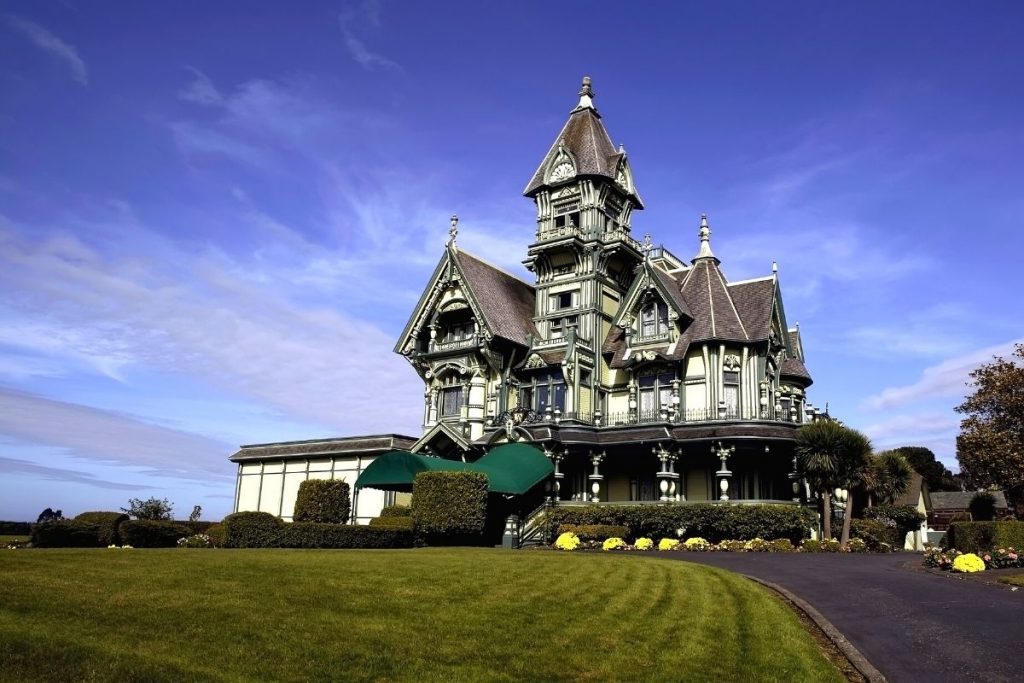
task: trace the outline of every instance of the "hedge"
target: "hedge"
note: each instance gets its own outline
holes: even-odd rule
[[[270,513],[263,512],[245,511],[231,514],[225,517],[221,524],[224,535],[224,546],[234,548],[261,548],[274,547],[277,539],[284,527],[284,522]]]
[[[902,550],[906,534],[919,529],[922,522],[926,519],[925,515],[918,511],[915,507],[907,505],[883,505],[865,508],[863,518],[880,520],[884,522],[887,520],[893,523],[897,534],[895,547]]]
[[[904,546],[900,539],[896,539],[897,531],[895,527],[888,527],[882,521],[875,519],[854,519],[851,523],[851,537],[862,539],[866,543],[868,551],[881,552],[888,550],[900,549]]]
[[[223,525],[218,523],[212,525],[205,530],[205,534],[209,537],[211,544],[215,547],[224,547],[225,543],[225,533]]]
[[[381,511],[379,517],[411,517],[412,513],[412,508],[408,505],[392,504],[394,505],[385,506]]]
[[[45,548],[93,547],[100,547],[98,525],[90,522],[63,519],[34,525],[32,529],[31,542],[34,547]]]
[[[188,527],[169,520],[131,520],[120,523],[119,533],[122,544],[138,548],[154,548],[175,547],[178,540],[192,534],[191,529]]]
[[[78,514],[73,520],[95,524],[98,529],[98,541],[101,546],[117,545],[121,544],[119,533],[119,528],[122,523],[130,519],[127,514],[120,512],[98,511],[91,511]]]
[[[680,505],[647,505],[575,506],[557,507],[545,513],[551,541],[556,531],[562,524],[626,526],[630,537],[676,538],[679,529],[683,529],[682,538],[700,537],[714,543],[724,540],[739,540],[787,538],[795,544],[808,537],[817,515],[810,510],[796,506],[770,505],[738,505],[696,503]]]
[[[296,548],[352,549],[356,548],[373,549],[412,548],[415,536],[411,530],[392,527],[348,525],[326,523],[294,522],[285,526],[276,539],[277,547]]]
[[[31,534],[33,525],[28,522],[4,521],[0,521],[0,535],[13,535],[26,536]]]
[[[603,541],[609,538],[626,538],[630,536],[629,527],[618,525],[586,525],[565,524],[558,526],[557,535],[565,533],[573,533],[582,541]]]
[[[350,485],[343,480],[334,480],[311,479],[302,482],[299,487],[293,513],[294,522],[310,522],[344,524],[350,521],[351,508]]]
[[[414,530],[414,518],[410,516],[381,516],[370,520],[369,526],[374,527],[401,528],[400,529]]]
[[[477,472],[427,471],[416,475],[413,486],[412,514],[417,529],[435,542],[446,543],[470,541],[480,538],[485,531],[487,520],[488,481],[486,475]]]
[[[1002,521],[996,522],[984,521],[982,522],[955,522],[951,524],[947,533],[947,539],[949,547],[963,552],[979,552],[1009,547],[1019,550],[1024,549],[1024,521]]]

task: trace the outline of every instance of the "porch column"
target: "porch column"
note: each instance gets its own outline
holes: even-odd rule
[[[589,477],[591,484],[591,496],[590,501],[595,503],[600,502],[600,484],[604,477],[599,471],[599,467],[605,456],[605,451],[591,451],[590,456],[593,467],[593,472]]]
[[[676,499],[676,480],[679,476],[674,473],[674,461],[677,456],[660,445],[652,448],[652,453],[661,461],[661,470],[655,475],[659,481],[660,497],[660,502],[669,502]]]
[[[428,424],[432,426],[432,425],[436,424],[438,417],[438,391],[437,387],[430,387],[427,397],[428,405]]]
[[[554,467],[554,480],[553,497],[555,501],[560,500],[560,493],[561,483],[565,475],[560,470],[560,464],[563,458],[562,454],[554,452],[546,452]]]
[[[680,475],[675,471],[676,463],[680,456],[680,452],[676,451],[670,454],[668,462],[669,472],[671,476],[670,483],[669,497],[671,501],[679,502],[686,499],[681,490]]]
[[[729,500],[728,490],[732,473],[727,466],[727,460],[730,455],[735,452],[735,446],[725,447],[720,441],[716,447],[713,443],[711,449],[713,454],[719,458],[721,466],[718,472],[716,472],[716,477],[719,481],[719,488],[721,493],[720,500],[725,501]]]

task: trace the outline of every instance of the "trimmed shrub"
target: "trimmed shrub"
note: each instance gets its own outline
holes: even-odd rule
[[[84,512],[73,518],[78,521],[95,524],[98,530],[98,543],[103,546],[120,545],[119,527],[124,522],[129,520],[129,516],[121,512],[91,511],[93,512]]]
[[[209,538],[213,546],[219,548],[224,547],[225,541],[225,531],[223,525],[219,523],[216,523],[207,528],[206,534]]]
[[[915,507],[907,505],[881,505],[864,509],[864,518],[882,521],[887,526],[894,527],[896,535],[893,544],[894,548],[903,548],[906,534],[919,529],[926,516],[918,511]]]
[[[274,515],[264,512],[246,511],[231,514],[225,517],[221,524],[224,536],[224,547],[239,548],[265,548],[274,547],[282,530],[285,526],[284,522]]]
[[[192,532],[194,534],[207,534],[209,528],[219,523],[211,521],[195,521],[187,520],[185,521],[175,521],[175,523],[188,527]]]
[[[479,541],[486,528],[487,516],[488,483],[486,475],[476,472],[452,471],[427,471],[417,474],[414,481],[412,513],[416,528],[434,542],[453,543]]]
[[[558,507],[547,512],[547,524],[552,533],[564,524],[585,525],[612,525],[628,527],[630,537],[674,538],[682,528],[684,537],[700,536],[714,543],[729,539],[740,540],[785,538],[796,544],[808,537],[816,516],[811,510],[795,506],[771,505],[741,505],[696,503],[681,505],[627,505]]]
[[[979,552],[1009,547],[1018,548],[1024,548],[1024,522],[1017,521],[991,522],[958,522],[951,524],[947,533],[948,547],[964,552]]]
[[[865,542],[869,551],[874,552],[886,552],[897,546],[896,526],[888,526],[879,519],[854,519],[851,523],[851,538],[859,539]]]
[[[793,543],[788,539],[782,538],[780,539],[774,539],[769,542],[771,552],[794,552],[796,549]]]
[[[340,480],[311,479],[302,482],[299,487],[294,508],[293,518],[295,522],[307,522],[345,524],[350,521],[351,507],[350,487],[347,482]]]
[[[610,538],[622,538],[630,536],[628,527],[620,525],[582,525],[564,524],[558,527],[557,533],[560,535],[564,533],[573,533],[582,541],[595,541],[602,542]]]
[[[175,547],[178,540],[191,535],[191,531],[188,527],[169,520],[130,520],[122,523],[119,528],[119,533],[122,544],[129,545],[136,548],[156,548]]]
[[[968,511],[970,512],[972,520],[980,522],[987,521],[994,521],[996,513],[996,501],[994,495],[986,491],[982,491],[975,494],[971,499],[968,505]]]
[[[369,526],[374,527],[396,528],[410,530],[414,530],[414,519],[410,516],[381,516],[370,520]]]
[[[385,506],[381,511],[379,517],[412,517],[412,508],[408,505],[403,505],[395,504],[393,505]]]
[[[355,548],[374,549],[409,548],[414,545],[414,536],[411,530],[391,527],[349,525],[305,522],[295,522],[284,526],[278,537],[277,546],[287,548],[302,548],[349,549]]]
[[[32,529],[31,539],[33,547],[51,548],[100,547],[98,525],[85,521],[61,519],[34,525]]]

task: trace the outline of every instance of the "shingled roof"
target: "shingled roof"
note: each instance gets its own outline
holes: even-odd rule
[[[749,339],[753,341],[767,340],[769,338],[775,294],[775,278],[770,276],[763,278],[728,284],[728,291],[743,323],[744,327]]]
[[[235,462],[272,458],[285,459],[317,456],[321,457],[373,452],[381,452],[398,449],[408,449],[417,440],[413,437],[396,434],[385,434],[321,439],[244,445],[228,459]]]
[[[576,176],[600,176],[614,181],[619,163],[626,153],[615,148],[606,129],[601,121],[601,117],[592,103],[593,94],[590,90],[589,79],[585,79],[579,106],[573,109],[567,121],[553,143],[524,191],[524,196],[533,196],[545,183],[545,174],[551,162],[559,153],[561,146],[576,160]],[[644,206],[635,191],[631,196],[641,210]]]
[[[750,339],[727,287],[724,277],[713,259],[705,258],[696,260],[682,284],[682,295],[689,304],[694,316],[691,333],[693,342],[712,340],[746,341]]]
[[[800,359],[793,357],[788,357],[782,363],[780,370],[780,376],[793,379],[798,379],[803,380],[808,387],[814,382],[804,364]]]
[[[533,322],[535,302],[535,290],[533,286],[470,254],[460,250],[453,253],[454,257],[470,291],[479,305],[486,324],[493,334],[528,347],[528,336],[538,334]]]

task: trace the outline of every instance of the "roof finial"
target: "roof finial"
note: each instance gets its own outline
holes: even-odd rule
[[[593,99],[594,95],[592,88],[592,82],[590,76],[584,76],[582,80],[582,85],[579,93],[580,99],[576,109],[590,108],[594,109]]]
[[[706,214],[701,214],[700,227],[698,235],[701,241],[698,253],[694,260],[695,261],[702,258],[713,258],[717,260],[710,247],[710,237],[711,233]]]
[[[772,265],[772,273],[777,275],[778,271],[778,266],[777,262],[773,260]]]
[[[457,248],[455,244],[457,236],[459,219],[457,215],[453,214],[450,219],[449,238],[447,245],[448,247]]]
[[[641,248],[644,254],[644,261],[647,262],[650,260],[650,256],[653,246],[651,235],[648,233],[646,233]]]

